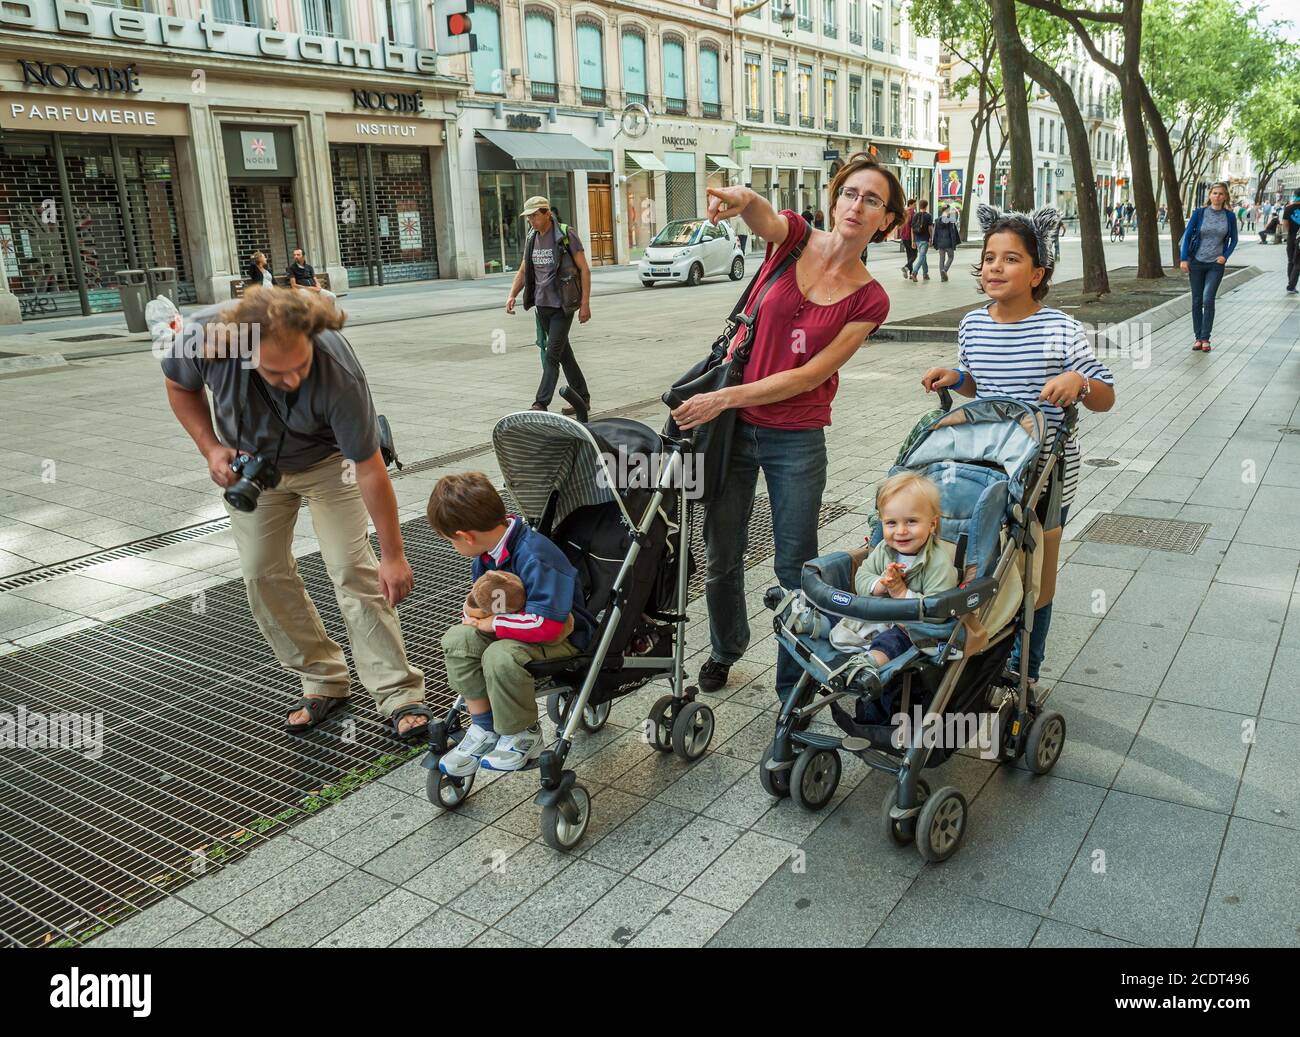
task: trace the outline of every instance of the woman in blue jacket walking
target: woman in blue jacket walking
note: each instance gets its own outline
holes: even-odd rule
[[[1193,350],[1210,352],[1217,291],[1223,275],[1226,262],[1238,242],[1238,228],[1234,213],[1227,208],[1229,191],[1227,183],[1219,182],[1210,187],[1209,204],[1194,210],[1188,223],[1180,245],[1181,269],[1189,273],[1192,298],[1192,318],[1196,339]]]

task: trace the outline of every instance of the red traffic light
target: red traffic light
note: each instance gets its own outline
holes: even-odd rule
[[[471,31],[471,20],[468,14],[460,13],[448,15],[447,22],[447,26],[448,34],[454,36],[466,34]]]

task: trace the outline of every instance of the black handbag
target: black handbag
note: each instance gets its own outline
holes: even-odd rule
[[[673,383],[669,394],[682,403],[698,394],[715,391],[741,383],[751,353],[760,306],[765,295],[790,266],[798,260],[811,235],[811,223],[805,225],[804,236],[768,274],[759,287],[758,281],[765,276],[761,267],[734,306],[723,331],[713,342],[708,356],[693,366]],[[706,504],[720,497],[725,481],[737,414],[734,409],[726,409],[710,421],[693,429],[697,480],[692,499]],[[728,351],[732,338],[742,325],[746,330],[744,339],[728,358]],[[682,433],[670,415],[663,434],[671,438],[679,438]]]

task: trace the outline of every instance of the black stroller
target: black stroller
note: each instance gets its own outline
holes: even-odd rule
[[[532,662],[527,667],[540,683],[551,682],[546,711],[559,728],[557,741],[532,766],[540,771],[543,840],[556,849],[569,850],[583,838],[591,817],[591,796],[565,764],[578,728],[596,732],[607,722],[613,700],[636,690],[658,675],[671,674],[672,692],[656,700],[646,721],[647,737],[653,748],[691,762],[704,754],[714,733],[712,709],[696,699],[698,689],[685,686],[684,631],[688,579],[690,575],[688,488],[689,439],[668,440],[639,422],[618,418],[593,421],[586,425],[556,414],[528,411],[504,416],[493,429],[493,447],[506,484],[525,519],[562,549],[579,574],[587,606],[598,621],[588,650],[570,658]],[[475,777],[456,778],[439,772],[438,761],[460,738],[466,716],[463,699],[458,697],[445,718],[431,724],[426,789],[431,801],[453,809],[470,793]]]
[[[1067,408],[1064,426],[1048,437],[1040,409],[1010,398],[977,399],[952,410],[944,392],[944,412],[920,431],[890,475],[909,469],[927,475],[939,485],[942,510],[939,545],[951,555],[962,583],[951,590],[921,598],[866,597],[854,592],[853,557],[841,551],[805,563],[799,592],[768,591],[767,602],[777,613],[774,623],[780,650],[792,654],[804,672],[783,703],[759,772],[760,782],[769,795],[793,798],[801,807],[815,812],[831,801],[841,775],[840,751],[852,753],[869,766],[896,776],[880,808],[885,837],[899,845],[914,842],[925,861],[942,861],[956,851],[966,828],[967,803],[959,789],[944,786],[933,793],[920,775],[972,741],[1000,761],[1024,758],[1031,772],[1045,773],[1055,765],[1065,742],[1065,720],[1029,690],[1026,672],[1014,680],[1005,667],[1017,635],[1027,651],[1040,578],[1042,529],[1035,509],[1058,467],[1076,415]],[[842,617],[903,626],[913,646],[876,671],[831,643],[828,630]],[[809,730],[815,714],[826,707],[845,737]],[[882,539],[878,525],[870,537],[873,551]]]

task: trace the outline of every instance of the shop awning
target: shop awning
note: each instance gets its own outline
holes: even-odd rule
[[[742,168],[727,156],[721,155],[706,154],[707,163],[715,169],[730,170],[739,170]]]
[[[593,170],[604,171],[609,169],[609,160],[580,141],[571,134],[487,129],[480,129],[479,134],[492,145],[507,155],[518,170]]]
[[[653,152],[633,151],[624,151],[625,158],[629,160],[635,165],[646,171],[666,171],[667,167]]]

